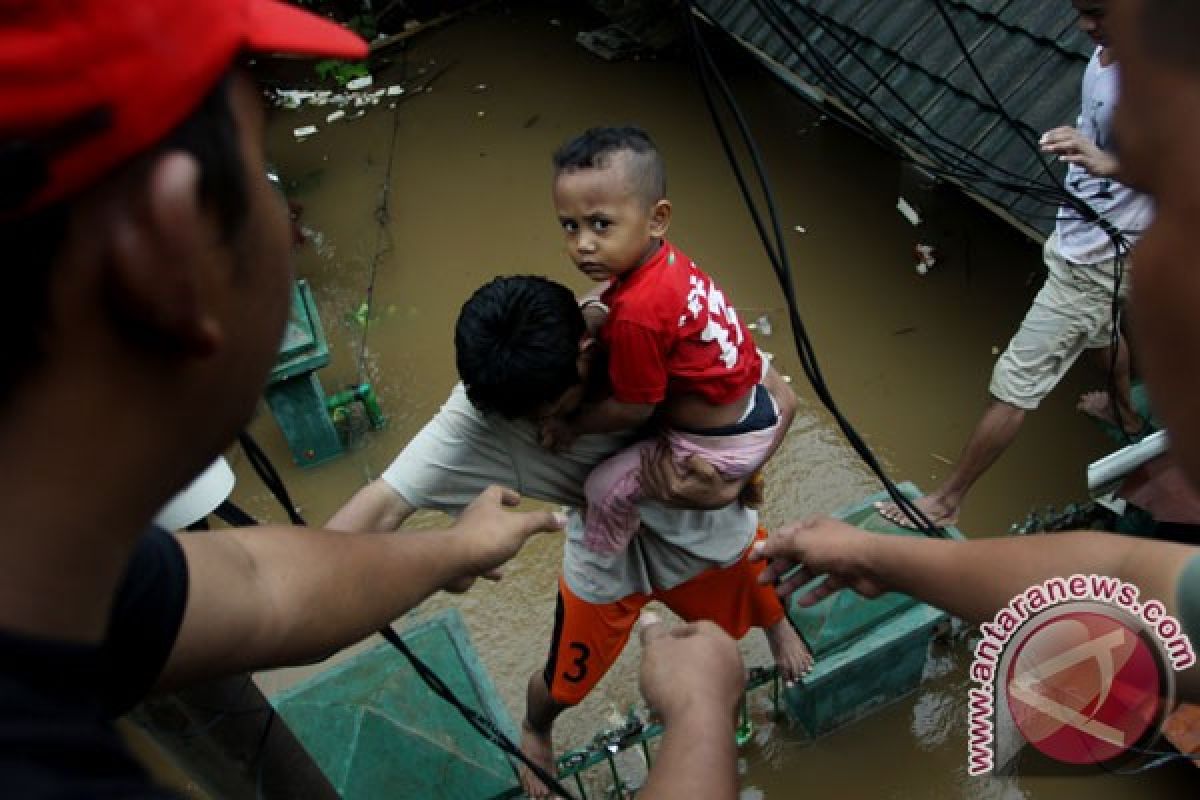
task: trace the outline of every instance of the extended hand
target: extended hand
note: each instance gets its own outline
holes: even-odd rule
[[[1112,177],[1117,174],[1119,167],[1118,160],[1111,154],[1103,150],[1087,138],[1076,128],[1063,126],[1051,130],[1043,134],[1039,142],[1043,151],[1058,156],[1061,161],[1081,166],[1091,174],[1100,177]]]
[[[462,564],[461,579],[446,587],[458,591],[464,590],[475,577],[491,573],[516,555],[529,538],[538,533],[560,531],[566,523],[563,515],[546,511],[515,512],[508,510],[520,504],[520,495],[513,490],[498,486],[490,486],[469,505],[448,532],[455,537],[454,544]]]
[[[847,587],[868,598],[882,594],[888,588],[870,571],[868,553],[873,535],[830,517],[814,517],[804,521],[785,526],[769,535],[768,539],[755,545],[751,555],[752,560],[770,559],[770,563],[759,576],[760,583],[776,584],[778,594],[785,599],[803,585],[822,575],[829,576],[797,601],[800,606],[809,606],[835,591]]]
[[[668,629],[654,614],[647,613],[642,616],[641,641],[644,649],[640,675],[641,690],[649,706],[660,714],[666,724],[686,713],[731,718],[744,687],[744,666],[734,640],[712,622],[702,620]]]
[[[642,462],[642,487],[644,495],[672,507],[708,510],[722,508],[736,501],[747,479],[726,479],[710,463],[695,455],[689,456],[682,467],[677,464],[668,446],[661,441],[657,447],[644,450]]]

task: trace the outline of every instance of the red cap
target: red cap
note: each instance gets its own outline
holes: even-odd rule
[[[124,161],[160,141],[196,108],[241,52],[362,59],[367,56],[367,44],[355,34],[330,21],[276,0],[0,0],[0,214],[31,210],[69,196],[97,180]]]

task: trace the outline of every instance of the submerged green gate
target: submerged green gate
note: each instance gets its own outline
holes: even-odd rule
[[[347,800],[387,797],[404,797],[455,800],[492,797],[506,792],[517,782],[516,773],[504,755],[495,746],[481,738],[457,712],[431,692],[402,655],[387,645],[381,645],[354,657],[272,698],[273,704],[337,790]],[[503,706],[488,675],[478,659],[458,611],[451,608],[404,632],[402,638],[464,702],[491,719],[513,739],[517,736],[516,726]]]

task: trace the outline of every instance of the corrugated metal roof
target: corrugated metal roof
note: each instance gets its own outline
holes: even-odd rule
[[[1044,164],[1030,145],[1043,131],[1059,125],[1073,124],[1079,112],[1081,76],[1094,45],[1075,27],[1076,13],[1066,0],[942,0],[969,53],[1005,111],[1021,129],[1016,131],[988,96],[933,0],[701,0],[697,4],[717,26],[747,43],[809,85],[815,86],[907,147],[938,164],[966,151],[996,166],[996,176],[1006,173],[1028,181],[1048,182]],[[1050,232],[1054,207],[987,182],[970,181],[966,188],[988,200],[1028,231]],[[804,39],[797,43],[788,27],[762,13],[771,8],[781,9]],[[1062,179],[1062,167],[1050,162],[1056,183]],[[892,122],[919,134],[920,138],[898,132]]]

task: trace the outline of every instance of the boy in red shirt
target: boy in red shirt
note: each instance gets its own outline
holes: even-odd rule
[[[779,413],[760,382],[766,366],[750,334],[713,280],[665,238],[672,209],[665,195],[665,172],[661,157],[644,130],[629,128],[594,128],[565,144],[555,155],[554,201],[572,260],[587,277],[607,284],[598,300],[584,301],[589,319],[608,352],[611,396],[566,418],[557,417],[543,421],[543,444],[562,447],[579,434],[620,431],[637,427],[657,415],[672,451],[681,459],[697,454],[729,478],[745,477],[760,467],[772,454]],[[640,525],[638,509],[643,454],[657,443],[647,439],[607,459],[590,474],[585,487],[588,502],[584,545],[597,553],[614,553],[626,547]]]

